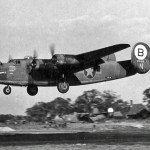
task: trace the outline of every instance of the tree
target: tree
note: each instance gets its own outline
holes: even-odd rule
[[[35,121],[43,121],[45,118],[48,111],[46,103],[42,102],[38,102],[40,103],[36,103],[33,107],[27,109],[26,112],[28,117],[30,117]]]
[[[27,111],[26,112],[28,117],[36,121],[42,121],[49,116],[50,118],[54,118],[57,115],[61,116],[67,114],[74,113],[72,112],[85,113],[91,113],[94,107],[98,108],[100,112],[107,112],[108,108],[111,107],[112,107],[117,111],[121,110],[127,106],[127,103],[120,99],[120,96],[116,95],[117,94],[113,91],[108,90],[106,91],[100,92],[97,90],[94,89],[89,91],[84,91],[82,95],[77,97],[77,98],[73,104],[71,104],[71,99],[64,99],[60,97],[58,97],[52,101],[47,103],[41,102],[40,102],[36,104],[32,107],[27,109]]]
[[[100,96],[100,92],[94,89],[93,90],[87,91],[86,91],[80,96],[78,96],[74,104],[74,108],[76,109],[73,109],[77,112],[84,113],[90,113],[91,111],[91,107],[94,103],[96,105],[100,103],[101,103],[101,99],[99,98]]]
[[[143,93],[144,97],[143,98],[143,102],[147,102],[148,105],[150,105],[150,88],[146,89],[145,89]]]
[[[60,115],[69,114],[72,110],[72,108],[70,102],[72,100],[68,99],[66,100],[60,97],[59,97],[54,100],[50,102],[46,103],[42,102],[37,103],[32,107],[27,109],[26,112],[28,117],[35,121],[43,121],[47,118],[47,114],[50,114],[51,118],[55,117],[56,115]]]
[[[113,104],[113,106],[112,106],[115,111],[121,111],[123,113],[127,113],[129,111],[130,107],[128,102],[126,101],[121,100],[123,99],[120,99],[116,100]]]
[[[13,115],[9,114],[1,114],[0,117],[0,122],[4,123],[8,120],[14,120],[15,117]]]
[[[92,105],[93,106],[98,108],[100,112],[106,112],[109,107],[114,107],[118,110],[120,106],[118,105],[124,100],[121,100],[119,96],[113,91],[108,90],[106,91],[100,92],[94,89],[90,91],[85,91],[82,95],[77,98],[74,104],[74,108],[75,107],[77,112],[85,112],[90,113],[92,109]],[[116,102],[117,101],[119,102]]]
[[[118,94],[117,96],[116,93],[114,91],[106,90],[108,91],[104,91],[101,96],[103,100],[103,108],[106,112],[109,107],[113,107],[116,100],[117,101],[119,98]]]
[[[47,104],[49,112],[54,116],[59,115],[69,114],[72,110],[72,108],[70,102],[71,100],[70,99],[66,99],[66,100],[60,97],[56,98],[56,99],[52,101]]]

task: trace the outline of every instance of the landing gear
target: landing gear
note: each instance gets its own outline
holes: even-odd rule
[[[38,92],[38,87],[35,85],[29,85],[27,88],[27,93],[31,96],[35,96]]]
[[[57,84],[57,88],[60,93],[66,93],[69,89],[69,84],[66,80],[66,78],[65,74],[62,74]]]
[[[7,87],[4,87],[3,91],[5,95],[9,95],[11,92],[11,87],[9,86],[5,86]]]
[[[58,81],[57,88],[60,93],[66,93],[69,89],[69,83],[65,81],[60,81],[59,83]]]

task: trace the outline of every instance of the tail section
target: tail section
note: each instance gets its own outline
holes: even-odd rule
[[[138,73],[142,74],[148,72],[150,69],[150,48],[147,44],[140,42],[136,44],[135,45],[133,48],[131,55],[131,62],[134,67]]]

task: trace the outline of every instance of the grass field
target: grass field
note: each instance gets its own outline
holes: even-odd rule
[[[34,123],[18,124],[14,125],[16,124],[0,124],[0,127],[6,127],[6,126],[11,128],[17,131],[46,131],[53,132],[60,131],[58,132],[64,131],[62,132],[73,131],[97,131],[114,130],[122,130],[127,131],[125,130],[132,131],[147,131],[149,130],[150,132],[150,120],[148,119],[144,120],[107,120],[102,122],[92,123],[84,123],[80,122],[76,123],[67,123],[66,127],[57,127],[53,124],[54,125],[49,124],[39,123]],[[57,122],[56,124],[58,124]]]

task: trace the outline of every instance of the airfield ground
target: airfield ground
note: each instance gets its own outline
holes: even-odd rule
[[[11,144],[26,144],[30,143],[31,144],[36,143],[34,144],[41,143],[84,143],[88,142],[105,144],[106,143],[131,143],[144,143],[149,144],[150,142],[150,120],[148,119],[146,120],[120,120],[122,121],[116,120],[108,120],[103,122],[95,123],[67,123],[67,126],[62,128],[63,127],[51,127],[47,124],[30,124],[30,123],[22,125],[10,125],[6,127],[9,129],[14,129],[14,131],[1,131],[0,134],[0,145]],[[5,124],[1,124],[0,130],[5,128],[6,126]]]
[[[112,130],[131,131],[129,130],[134,131],[141,130],[145,131],[146,130],[150,131],[150,119],[147,119],[143,120],[108,120],[96,123],[80,123],[82,122],[76,123],[67,123],[66,127],[56,127],[53,125],[41,123],[35,123],[19,124],[16,125],[12,124],[8,125],[4,124],[0,124],[0,127],[4,127],[6,126],[11,128],[15,130],[16,131],[44,131],[53,132],[60,131],[58,132],[64,131],[62,132],[69,131],[80,131],[84,132],[89,131],[101,131]]]

